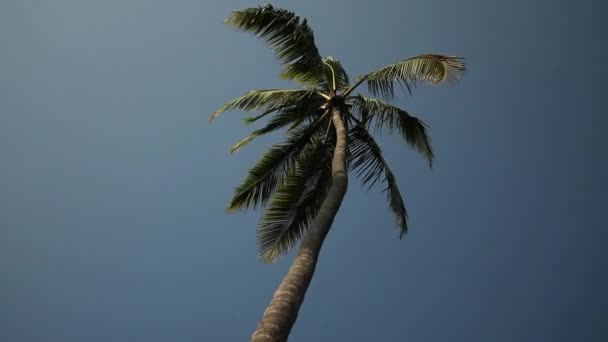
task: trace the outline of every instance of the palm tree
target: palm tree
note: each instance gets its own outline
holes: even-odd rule
[[[258,115],[245,118],[245,124],[251,124],[263,118],[270,117],[266,124],[233,146],[231,152],[239,150],[256,137],[282,129],[286,130],[286,140],[271,147],[251,169],[228,205],[229,212],[263,206],[265,210],[257,227],[257,241],[261,258],[267,262],[272,262],[302,240],[294,262],[275,293],[252,337],[252,341],[286,341],[313,275],[322,245],[347,190],[349,169],[369,186],[382,182],[401,237],[407,232],[407,213],[394,176],[372,134],[386,129],[398,132],[405,142],[421,153],[432,167],[433,152],[425,123],[403,110],[384,101],[393,98],[395,83],[410,91],[418,82],[441,83],[458,78],[465,69],[462,57],[429,54],[408,58],[361,76],[351,85],[347,74],[339,61],[331,57],[322,58],[315,44],[313,33],[308,24],[293,13],[268,4],[233,12],[226,22],[238,29],[252,33],[263,39],[274,51],[283,66],[281,76],[301,84],[302,89],[268,89],[254,90],[227,103],[211,115],[210,120],[229,110],[256,111]],[[365,82],[370,93],[383,99],[369,98],[352,92]]]

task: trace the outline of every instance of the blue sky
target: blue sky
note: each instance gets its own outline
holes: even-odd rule
[[[58,0],[3,0],[0,4],[0,328],[1,341],[247,341],[293,255],[271,265],[262,264],[256,257],[255,228],[259,212],[227,216],[223,208],[247,169],[280,134],[257,141],[235,155],[228,155],[229,147],[249,132],[240,122],[241,113],[228,113],[209,126],[206,117],[224,102],[253,88],[295,86],[278,78],[279,64],[262,42],[222,24],[229,11],[260,4],[252,1]],[[416,88],[413,97],[401,96],[394,101],[429,124],[437,157],[434,169],[429,172],[422,157],[409,150],[394,135],[379,138],[401,186],[410,216],[410,233],[400,241],[380,189],[364,190],[355,181],[327,239],[316,274],[289,341],[604,341],[608,339],[606,225],[607,164],[605,99],[608,51],[601,28],[606,5],[599,1],[439,1],[308,1],[272,2],[310,19],[321,54],[338,57],[353,77],[405,57],[430,52],[465,56],[470,69],[458,86]]]

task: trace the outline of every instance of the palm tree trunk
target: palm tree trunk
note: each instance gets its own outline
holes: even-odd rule
[[[271,302],[265,311],[263,317],[252,336],[251,342],[285,342],[295,322],[301,305],[308,287],[312,279],[322,244],[332,224],[347,190],[348,178],[346,167],[346,151],[347,139],[346,130],[339,106],[333,106],[332,111],[332,119],[336,134],[336,143],[332,163],[332,184],[315,220],[312,228],[303,239],[299,250],[292,265],[276,291]]]

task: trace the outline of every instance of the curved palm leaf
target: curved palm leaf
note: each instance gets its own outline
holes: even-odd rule
[[[284,254],[298,242],[309,229],[326,196],[332,180],[331,173],[331,165],[332,151],[331,146],[325,144],[319,139],[314,139],[304,153],[298,158],[295,165],[285,177],[272,196],[268,206],[260,221],[257,232],[257,240],[262,260],[269,263],[277,259],[280,255]]]
[[[282,108],[288,105],[309,99],[321,98],[314,90],[304,89],[261,89],[250,91],[244,95],[230,101],[217,110],[209,117],[209,121],[211,121],[224,112],[232,110],[240,110],[245,111],[262,110],[266,111],[256,118],[249,121],[252,122],[264,116]]]
[[[272,108],[266,110],[255,116],[249,117],[245,117],[242,119],[245,125],[248,126],[253,123],[261,119],[274,112],[277,112],[289,107],[291,105],[287,104],[283,104],[276,107],[270,107]]]
[[[351,166],[355,171],[357,177],[361,178],[363,184],[369,184],[370,188],[382,178],[386,185],[385,189],[390,207],[394,214],[396,223],[399,229],[400,234],[400,238],[407,233],[407,214],[402,197],[393,174],[383,156],[381,149],[363,125],[357,125],[349,132]]]
[[[375,128],[378,133],[384,128],[392,130],[397,130],[407,143],[418,150],[427,160],[431,168],[434,156],[431,144],[431,139],[427,131],[428,126],[422,121],[411,115],[404,110],[379,100],[365,97],[359,95],[354,97],[353,104],[353,111],[359,115],[361,122],[368,126],[375,121]]]
[[[466,69],[463,58],[454,56],[446,56],[431,54],[426,54],[405,59],[397,63],[389,65],[373,72],[360,76],[367,81],[369,91],[374,95],[379,94],[385,98],[392,98],[394,94],[393,89],[395,81],[404,86],[411,92],[411,87],[415,85],[418,81],[437,84],[452,80],[458,79]]]
[[[279,59],[284,65],[281,75],[285,78],[292,79],[302,82],[315,82],[323,77],[323,68],[322,61],[315,43],[313,32],[307,23],[306,19],[302,20],[292,12],[274,7],[269,4],[262,6],[235,11],[225,22],[241,30],[253,33],[260,37],[272,48]]]
[[[264,205],[284,176],[292,167],[300,154],[310,142],[312,137],[319,129],[322,120],[318,120],[308,125],[299,128],[290,133],[290,135],[285,142],[272,146],[250,170],[248,175],[244,180],[235,190],[235,194],[229,204],[227,210],[231,212],[249,208],[256,208],[259,204]]]
[[[251,134],[234,145],[230,151],[232,153],[237,151],[244,146],[257,137],[277,130],[291,124],[291,126],[288,131],[290,131],[298,127],[307,119],[311,119],[318,118],[325,110],[321,108],[322,101],[318,98],[314,99],[308,99],[306,98],[291,105],[287,105],[280,109],[277,115],[273,116],[266,126],[256,130]],[[249,122],[255,121],[256,118],[249,119]],[[260,114],[263,115],[267,112]]]

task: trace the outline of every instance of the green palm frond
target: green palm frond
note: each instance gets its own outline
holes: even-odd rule
[[[393,90],[395,82],[404,86],[409,90],[418,82],[424,82],[436,84],[458,79],[466,69],[463,58],[454,56],[446,56],[431,54],[426,54],[405,59],[395,64],[392,64],[370,73],[360,76],[367,81],[369,91],[374,95],[380,95],[386,98],[392,98],[394,94]]]
[[[356,174],[361,180],[363,184],[369,184],[370,188],[380,180],[386,183],[386,187],[387,197],[390,207],[394,214],[396,223],[399,229],[400,235],[400,239],[407,231],[407,214],[404,203],[399,190],[394,176],[383,156],[381,149],[363,125],[356,125],[349,133],[350,164]]]
[[[331,93],[331,91],[339,91],[347,89],[349,86],[349,79],[348,75],[342,66],[339,60],[332,57],[325,57],[323,61],[325,68],[325,79],[318,86],[322,89],[326,90]]]
[[[254,131],[254,132],[234,145],[230,151],[232,153],[237,151],[257,137],[264,135],[282,128],[286,126],[291,125],[288,131],[292,130],[304,123],[306,119],[313,120],[320,117],[326,110],[321,108],[322,101],[318,99],[306,99],[297,102],[292,105],[286,106],[278,110],[278,113],[272,117],[270,121],[263,127]],[[253,117],[250,121],[255,121]]]
[[[431,139],[427,131],[428,127],[424,122],[411,115],[404,110],[379,100],[365,97],[359,95],[354,97],[353,104],[353,112],[359,115],[361,121],[369,127],[374,123],[376,131],[380,132],[384,129],[397,130],[408,144],[419,151],[427,160],[431,168],[434,157],[434,155],[431,143]]]
[[[259,90],[254,90],[250,91],[244,95],[230,101],[217,110],[210,116],[209,121],[211,121],[224,112],[232,110],[250,111],[261,110],[265,111],[260,116],[256,117],[254,121],[268,114],[292,104],[306,100],[317,98],[322,99],[314,90],[304,89],[263,89]]]
[[[239,186],[235,189],[235,193],[227,208],[228,212],[233,212],[244,209],[255,208],[259,205],[264,205],[270,197],[276,187],[293,166],[298,157],[310,142],[312,138],[322,125],[323,120],[318,120],[306,126],[297,128],[291,132],[285,142],[272,146],[250,170],[248,175]]]
[[[278,58],[284,65],[281,75],[285,78],[303,82],[315,82],[323,77],[323,68],[322,61],[315,43],[313,32],[307,23],[306,19],[302,20],[292,12],[274,7],[269,4],[262,6],[235,11],[225,22],[241,30],[252,33],[263,39],[274,51]]]
[[[276,107],[270,107],[272,108],[266,110],[255,116],[246,117],[242,118],[242,120],[246,126],[248,126],[274,112],[277,112],[289,107],[291,105],[287,104],[283,104]]]
[[[303,237],[310,227],[326,196],[332,180],[331,171],[332,147],[315,138],[301,155],[272,196],[259,224],[257,232],[257,241],[262,259],[266,262],[271,262],[288,251]]]

